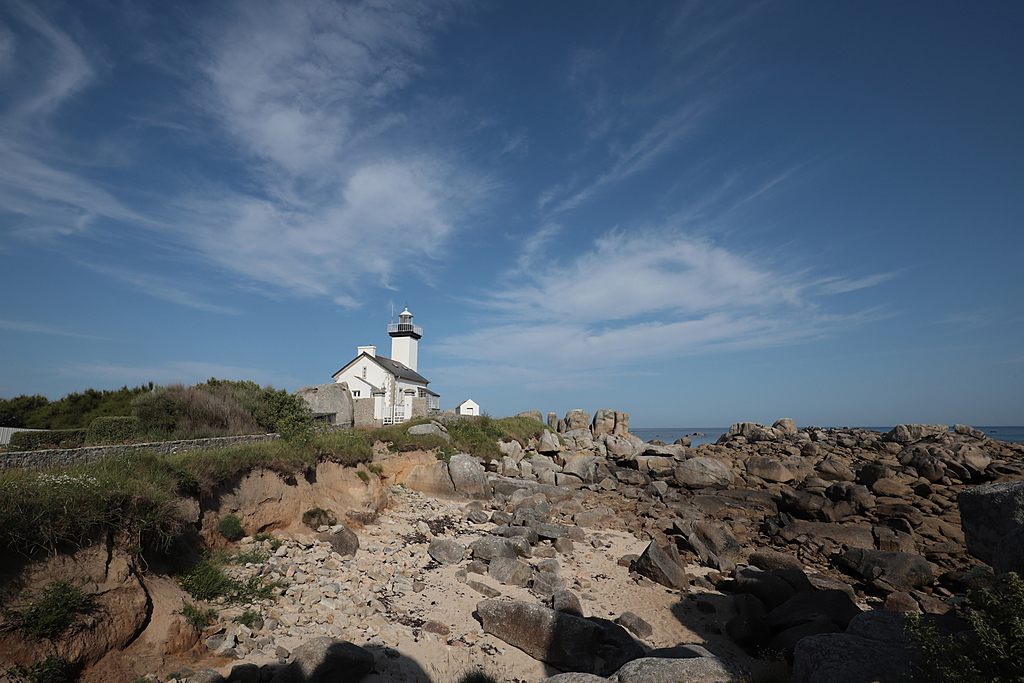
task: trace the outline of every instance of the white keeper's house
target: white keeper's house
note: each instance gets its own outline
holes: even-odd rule
[[[399,316],[399,322],[388,324],[388,334],[392,339],[391,358],[377,355],[376,346],[357,346],[357,356],[332,376],[336,383],[346,382],[352,396],[355,415],[355,424],[373,424],[383,425],[400,423],[415,417],[426,416],[439,411],[439,396],[428,388],[429,381],[417,372],[418,344],[423,332],[421,327],[412,323],[413,316],[406,307]]]

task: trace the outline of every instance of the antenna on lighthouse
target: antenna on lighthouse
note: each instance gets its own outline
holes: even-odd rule
[[[394,304],[392,300],[391,302],[391,321],[393,324],[394,320]]]

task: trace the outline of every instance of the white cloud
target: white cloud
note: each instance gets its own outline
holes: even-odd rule
[[[516,272],[514,283],[486,298],[481,304],[492,312],[488,325],[439,341],[438,351],[467,363],[466,374],[478,363],[506,368],[501,374],[510,378],[519,375],[533,387],[571,384],[595,369],[614,374],[641,363],[701,353],[796,344],[845,331],[883,314],[873,310],[844,313],[824,312],[824,304],[839,279],[819,281],[778,268],[685,233],[666,231],[652,231],[631,235],[612,233],[597,239],[591,248],[568,263],[549,262],[544,268]]]
[[[707,240],[677,233],[652,231],[635,234],[611,233],[596,240],[592,249],[580,255],[570,264],[550,263],[544,269],[535,269],[523,285],[494,293],[489,304],[521,315],[539,319],[566,318],[591,322],[623,319],[663,312],[690,315],[726,307],[748,307],[798,303],[799,287],[789,277],[768,270],[749,259],[712,244]]]
[[[39,70],[30,78],[34,86],[29,94],[16,104],[10,117],[33,123],[31,117],[47,114],[93,80],[95,73],[84,53],[70,37],[42,15],[36,8],[26,3],[13,0],[8,6],[20,20],[48,45],[47,53],[41,61],[37,62],[34,55],[27,54],[15,60],[15,67],[34,68]],[[3,41],[0,35],[0,43],[9,46],[4,50],[14,56],[16,43],[12,38]]]

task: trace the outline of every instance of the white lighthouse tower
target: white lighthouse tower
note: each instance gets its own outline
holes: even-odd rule
[[[412,323],[413,316],[406,307],[399,316],[399,322],[389,324],[388,332],[392,339],[391,359],[404,365],[413,371],[417,371],[418,347],[418,341],[422,336],[422,328]]]

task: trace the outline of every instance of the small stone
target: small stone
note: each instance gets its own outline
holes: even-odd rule
[[[647,622],[636,614],[626,611],[615,622],[630,630],[635,635],[642,638],[647,638],[653,634],[653,627]]]
[[[466,582],[469,587],[488,598],[495,598],[500,596],[501,592],[483,583],[471,580]]]

